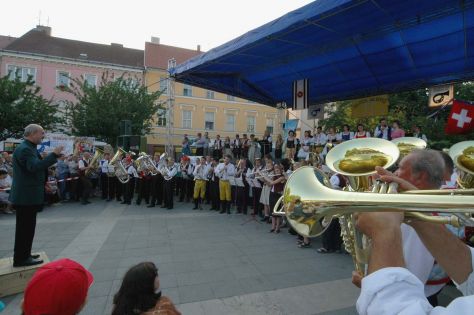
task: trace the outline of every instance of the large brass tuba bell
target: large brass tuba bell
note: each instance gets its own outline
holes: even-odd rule
[[[457,169],[458,176],[457,182],[460,187],[466,189],[470,188],[474,188],[474,141],[465,141],[454,144],[449,150],[449,154],[453,161]]]

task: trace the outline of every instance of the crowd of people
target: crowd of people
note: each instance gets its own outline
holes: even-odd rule
[[[172,158],[155,153],[153,157],[153,168],[139,172],[131,154],[127,154],[121,159],[128,175],[128,181],[124,183],[112,174],[110,167],[110,154],[104,154],[99,169],[90,172],[91,153],[84,152],[81,157],[71,159],[77,166],[77,175],[57,172],[65,162],[64,170],[70,170],[67,159],[57,150],[43,159],[45,170],[56,161],[56,178],[66,179],[58,184],[59,198],[79,198],[83,204],[89,203],[88,197],[95,184],[100,190],[100,196],[107,201],[117,200],[125,204],[146,204],[150,208],[158,206],[172,210],[175,201],[189,203],[189,207],[196,211],[202,211],[207,203],[209,209],[224,214],[252,214],[271,224],[270,233],[279,233],[285,224],[283,217],[273,213],[274,205],[281,195],[289,175],[299,167],[310,164],[326,173],[334,189],[343,189],[347,183],[347,178],[338,173],[331,173],[324,163],[325,156],[334,146],[352,137],[342,137],[350,132],[346,126],[339,138],[331,128],[325,135],[319,127],[314,135],[307,131],[301,139],[296,139],[292,131],[285,140],[280,139],[280,143],[286,143],[280,159],[276,157],[277,149],[267,134],[266,143],[258,143],[254,152],[262,150],[261,156],[249,157],[250,151],[228,147],[232,150],[215,155],[216,146],[197,148],[202,156],[182,155],[178,163]],[[465,314],[474,304],[470,297],[456,299],[447,309],[436,308],[438,292],[452,279],[464,295],[474,294],[473,250],[461,241],[462,236],[448,231],[445,227],[423,222],[412,222],[408,225],[403,223],[403,213],[364,213],[356,217],[356,226],[372,239],[372,251],[366,275],[353,273],[353,282],[362,289],[357,305],[360,314],[384,314],[389,302],[391,313],[424,314],[437,311],[449,314]],[[427,149],[414,151],[402,159],[394,173],[379,167],[376,174],[382,181],[397,182],[402,189],[428,189],[451,188],[455,185],[455,170],[451,158],[445,153]],[[161,296],[157,269],[154,264],[145,262],[131,268],[125,276],[121,287],[114,299],[114,314],[151,314],[158,309],[168,309],[170,314],[179,314],[170,300]],[[339,220],[332,220],[322,236],[323,247],[319,248],[318,253],[329,253],[341,251],[342,243]],[[28,309],[28,303],[34,299],[28,292],[35,289],[47,293],[33,278],[25,291],[24,315],[36,314]],[[89,287],[93,276],[76,265],[73,270],[80,273],[85,288]],[[382,138],[392,138],[395,127],[389,131],[382,120],[377,128]],[[56,296],[41,300],[46,308],[60,307]],[[297,236],[298,247],[304,248],[311,247],[310,239]],[[61,260],[50,264],[62,264],[67,267],[77,263],[66,260]],[[84,306],[85,298],[76,300],[76,313]],[[43,268],[52,274],[61,269],[48,268],[46,264]],[[63,294],[77,294],[71,291],[65,287]],[[322,144],[324,150],[313,150]],[[17,208],[18,200],[13,208],[23,211],[22,207]],[[64,191],[60,188],[60,183],[65,183]],[[65,314],[59,310],[50,314]],[[17,231],[19,217],[17,212]],[[138,294],[137,289],[144,290]],[[85,174],[96,174],[91,177]],[[76,186],[68,185],[75,182]]]

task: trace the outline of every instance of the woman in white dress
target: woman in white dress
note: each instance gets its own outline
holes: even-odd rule
[[[269,181],[266,180],[264,185],[263,186],[260,198],[260,203],[263,204],[264,208],[264,218],[260,221],[264,221],[269,222],[270,216],[270,192],[272,187],[269,183],[271,182],[271,177],[273,174],[273,161],[269,159],[270,160],[267,160],[265,169],[261,172],[259,172],[255,175],[258,177],[265,177],[269,179]]]

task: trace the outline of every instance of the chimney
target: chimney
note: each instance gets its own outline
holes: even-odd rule
[[[117,43],[111,43],[111,45],[112,47],[123,48],[123,44]]]
[[[156,44],[160,44],[160,39],[161,38],[152,36],[151,39],[151,43]]]
[[[37,31],[42,32],[49,36],[51,36],[52,28],[48,26],[38,25],[37,25],[35,29]]]
[[[197,51],[200,52],[201,52],[201,45],[197,45]]]

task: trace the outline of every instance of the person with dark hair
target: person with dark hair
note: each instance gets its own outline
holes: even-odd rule
[[[425,134],[423,134],[420,126],[418,125],[414,125],[412,128],[412,136],[418,138],[423,139],[426,143],[428,140]]]
[[[392,140],[392,136],[391,135],[392,129],[391,127],[387,125],[387,121],[386,118],[381,118],[379,121],[379,125],[375,128],[374,135],[374,137],[381,138],[387,140]]]
[[[113,308],[112,315],[178,315],[182,314],[176,308],[172,302],[168,297],[162,295],[158,273],[158,270],[153,262],[142,262],[130,268],[125,275],[119,291],[115,295],[113,301]]]
[[[398,120],[394,120],[392,124],[391,138],[394,139],[402,137],[405,137],[405,130],[400,127],[400,121]]]
[[[357,132],[355,134],[354,138],[358,139],[359,138],[367,138],[371,136],[369,131],[365,131],[364,126],[363,124],[359,123],[357,126]]]

